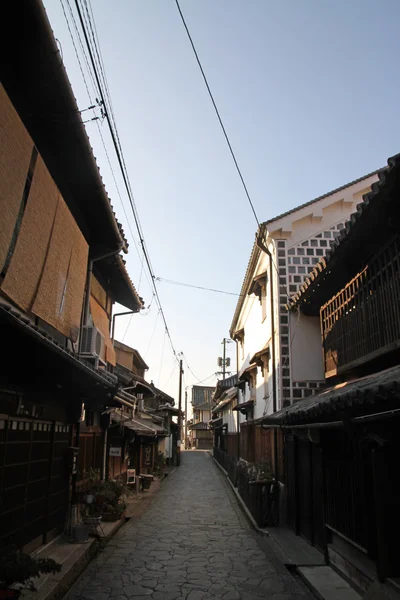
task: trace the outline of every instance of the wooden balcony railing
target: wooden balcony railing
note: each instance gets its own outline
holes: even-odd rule
[[[348,283],[346,287],[321,308],[321,325],[323,338],[326,378],[378,357],[382,354],[400,347],[400,238],[396,237],[389,242],[361,273]]]

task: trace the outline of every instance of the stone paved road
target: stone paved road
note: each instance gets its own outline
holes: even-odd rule
[[[136,600],[209,600],[213,599],[236,600],[259,600],[264,597],[273,600],[306,600],[311,596],[289,573],[264,541],[250,529],[229,486],[207,452],[182,452],[182,464],[164,483],[147,510],[137,521],[125,525],[114,537],[103,552],[87,569],[66,597],[69,600],[125,600],[130,597]]]

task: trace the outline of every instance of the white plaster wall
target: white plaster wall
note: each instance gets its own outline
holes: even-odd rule
[[[267,271],[266,280],[266,318],[262,320],[262,307],[258,297],[253,295],[246,297],[238,323],[237,329],[245,328],[244,345],[244,355],[242,359],[242,351],[239,344],[238,353],[239,375],[249,366],[250,360],[256,352],[261,351],[271,338],[272,326],[270,304],[270,286],[269,277],[273,277],[274,296],[278,290],[278,280],[275,266],[270,264],[269,256],[262,251],[254,276]],[[273,410],[272,397],[272,361],[269,360],[269,371],[264,368],[264,377],[259,366],[257,370],[257,376],[255,396],[251,396],[255,399],[253,416],[256,420],[266,414],[270,414]],[[275,336],[278,356],[278,342],[279,338],[278,321],[279,315],[276,307],[275,311]],[[276,264],[276,252],[274,240],[270,240],[268,246]],[[248,401],[251,397],[247,383],[245,395],[241,394],[240,402]],[[240,414],[240,422],[245,422],[245,417]]]
[[[299,246],[305,241],[335,226],[336,234],[338,224],[344,224],[361,200],[363,194],[368,192],[373,182],[378,180],[377,174],[363,180],[283,217],[276,219],[268,225],[269,233],[268,246],[273,255],[275,264],[270,267],[268,256],[262,251],[253,277],[267,270],[269,276],[273,275],[275,326],[275,337],[277,376],[277,410],[282,407],[282,385],[280,353],[279,282],[277,271],[279,267],[276,244],[278,240],[286,240],[286,251]],[[289,322],[290,355],[291,373],[291,381],[320,381],[324,380],[319,323],[301,323],[301,330],[297,331],[296,323],[290,317]],[[238,348],[238,358],[239,376],[249,364],[250,358],[270,340],[272,328],[269,297],[270,287],[267,282],[267,318],[262,322],[262,307],[256,295],[246,296],[235,330],[245,329],[244,357],[239,343]],[[257,368],[257,382],[254,412],[255,420],[273,411],[272,392],[272,359],[268,373],[264,370],[265,378],[261,375],[261,369]],[[247,384],[245,394],[239,393],[239,403],[250,399],[249,388]],[[285,295],[290,296],[289,285],[289,272],[287,263],[287,282]],[[244,423],[245,417],[239,413],[239,421]],[[293,278],[290,284],[294,285]]]
[[[318,317],[306,317],[303,315],[298,316],[294,314],[290,313],[290,328],[292,343],[291,353],[292,381],[320,381],[324,379],[324,375],[320,321]]]
[[[237,418],[236,413],[237,412],[232,410],[232,402],[231,404],[226,406],[222,411],[222,413],[223,423],[228,425],[228,431],[229,433],[233,433],[237,431],[237,427],[236,420]]]

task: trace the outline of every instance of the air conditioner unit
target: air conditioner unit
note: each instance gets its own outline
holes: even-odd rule
[[[99,360],[102,364],[105,364],[103,357],[104,357],[104,337],[98,329],[94,326],[86,326],[82,328],[81,351],[80,353],[83,358],[88,359],[94,359],[97,366]]]

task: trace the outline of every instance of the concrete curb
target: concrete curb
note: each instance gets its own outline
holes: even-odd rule
[[[83,572],[90,563],[104,548],[111,540],[117,532],[126,522],[125,518],[115,522],[105,538],[92,538],[85,544],[77,544],[71,555],[62,563],[63,569],[60,573],[48,576],[45,580],[42,586],[38,588],[37,592],[32,592],[28,590],[23,590],[20,600],[56,600],[61,599]],[[67,540],[65,545],[68,546]]]

